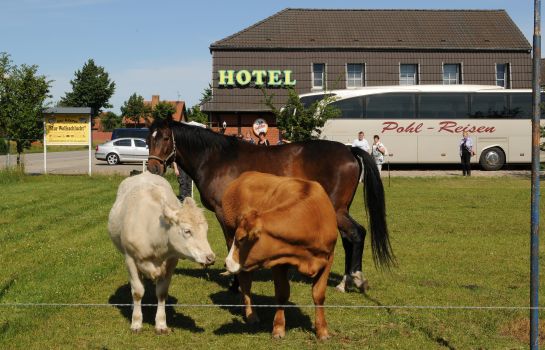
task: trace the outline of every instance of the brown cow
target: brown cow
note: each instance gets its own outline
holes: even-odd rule
[[[263,267],[272,269],[277,303],[281,305],[286,304],[289,298],[290,290],[287,272],[289,266],[295,266],[302,274],[314,277],[312,292],[313,300],[316,306],[315,313],[316,334],[319,339],[329,338],[323,307],[327,282],[333,260],[337,232],[336,213],[327,194],[318,182],[254,172],[245,172],[228,186],[221,201],[227,231],[235,234],[226,262],[227,270],[231,273],[246,274],[250,271]],[[240,287],[244,298],[246,319],[249,323],[259,321],[252,310],[250,296],[251,278],[240,278]],[[277,339],[285,336],[285,325],[284,308],[279,307],[275,313],[272,335]]]

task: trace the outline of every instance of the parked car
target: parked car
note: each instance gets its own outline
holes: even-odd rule
[[[146,128],[117,128],[113,130],[111,140],[114,140],[120,138],[138,138],[147,139],[148,134],[150,129]]]
[[[112,140],[97,146],[95,152],[95,158],[98,160],[104,160],[110,165],[115,165],[124,162],[141,162],[148,159],[149,151],[145,138],[120,138],[118,139]]]

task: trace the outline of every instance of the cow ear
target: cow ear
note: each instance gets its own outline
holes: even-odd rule
[[[247,237],[248,236],[248,232],[243,228],[245,227],[239,226],[236,231],[235,234],[235,238],[237,241],[241,241]]]
[[[190,197],[186,197],[183,202],[183,206],[185,206],[186,205],[190,207],[197,208],[197,205],[193,198]]]
[[[175,224],[177,221],[177,211],[172,209],[169,205],[163,202],[162,207],[163,211],[163,215],[166,221],[171,225]]]
[[[242,226],[248,234],[248,237],[253,240],[253,239],[257,239],[263,228],[262,221],[257,211],[253,210],[244,215],[239,226]]]

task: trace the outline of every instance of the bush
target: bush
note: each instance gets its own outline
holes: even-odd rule
[[[3,138],[0,137],[0,155],[6,155],[8,151],[8,145],[7,141]]]

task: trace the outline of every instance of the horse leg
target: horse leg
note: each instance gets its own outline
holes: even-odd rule
[[[368,280],[364,277],[362,269],[362,263],[364,246],[366,234],[366,229],[352,218],[349,215],[349,218],[353,224],[356,228],[357,233],[353,242],[352,251],[352,259],[351,263],[350,274],[352,281],[357,288],[363,293],[369,288]]]
[[[245,316],[247,324],[255,324],[259,322],[259,319],[257,315],[254,311],[252,307],[251,300],[251,294],[252,276],[251,272],[240,271],[238,275],[238,281],[240,284],[240,289],[242,294],[243,302],[245,306],[244,311]]]
[[[167,326],[165,305],[169,287],[171,281],[172,275],[177,264],[178,260],[177,258],[171,258],[166,261],[165,275],[161,277],[157,280],[156,287],[156,293],[158,304],[155,320],[155,330],[157,334],[166,334],[170,331]]]
[[[364,277],[362,270],[362,263],[365,235],[366,237],[366,230],[352,218],[351,218],[347,212],[337,212],[337,221],[341,236],[345,253],[345,274],[341,282],[336,287],[336,289],[344,293],[347,289],[347,284],[352,281],[360,291],[363,292],[368,288],[368,282]]]
[[[234,237],[234,233],[227,229],[223,223],[223,213],[221,208],[216,208],[216,217],[224,234],[225,242],[226,240],[227,251],[229,252],[233,242]],[[231,283],[228,289],[234,293],[238,293],[240,285],[239,282],[238,275],[234,275]],[[228,272],[224,273],[228,275]]]
[[[290,293],[290,287],[287,275],[289,265],[279,265],[272,267],[272,272],[274,281],[275,293],[275,298],[278,305],[285,305],[289,299]],[[276,311],[273,323],[273,329],[272,334],[273,338],[283,338],[285,335],[285,320],[284,307],[279,306]]]
[[[137,333],[141,331],[142,327],[143,318],[141,306],[141,301],[143,297],[145,290],[144,286],[141,279],[135,262],[130,256],[126,255],[125,260],[129,275],[131,288],[131,292],[133,300],[133,307],[131,325],[130,329],[134,332]]]
[[[312,291],[313,300],[315,305],[315,323],[316,335],[319,340],[324,340],[329,338],[329,335],[327,327],[327,323],[325,318],[325,314],[323,306],[325,301],[325,295],[327,284],[328,279],[333,261],[333,253],[332,253],[325,268],[321,271],[314,277]]]

